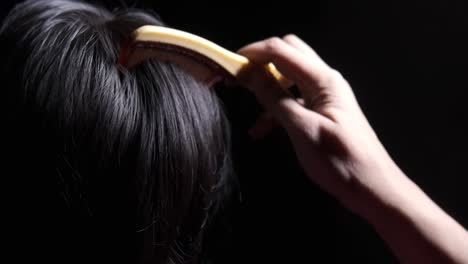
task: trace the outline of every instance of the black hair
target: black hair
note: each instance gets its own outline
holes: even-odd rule
[[[200,261],[204,231],[229,191],[230,182],[234,179],[231,166],[229,125],[219,101],[214,91],[171,63],[154,60],[146,62],[131,70],[123,69],[116,64],[120,46],[131,32],[141,25],[164,25],[157,15],[134,9],[109,11],[104,8],[78,1],[54,0],[29,0],[15,6],[4,20],[0,32],[0,42],[4,48],[0,69],[1,89],[0,114],[4,125],[2,129],[3,186],[7,186],[11,205],[6,216],[10,221],[12,233],[9,243],[22,252],[14,258],[55,259],[67,263],[87,263],[97,261],[139,263],[194,263]]]

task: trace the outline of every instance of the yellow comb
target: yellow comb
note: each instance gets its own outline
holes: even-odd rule
[[[154,58],[160,60],[173,62],[189,72],[200,80],[210,85],[223,79],[232,77],[237,78],[244,71],[249,68],[252,64],[247,58],[224,48],[208,40],[190,33],[170,28],[158,26],[146,25],[135,30],[123,47],[119,56],[119,64],[127,68],[131,68],[148,59]],[[293,83],[285,78],[275,67],[272,63],[265,65],[267,70],[282,88],[289,88]]]

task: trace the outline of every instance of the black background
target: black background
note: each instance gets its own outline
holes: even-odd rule
[[[273,36],[282,36],[287,33],[295,33],[307,42],[332,66],[340,71],[350,82],[361,106],[386,148],[403,170],[444,209],[467,228],[468,226],[467,156],[468,141],[466,137],[468,116],[465,99],[468,71],[467,35],[468,31],[468,5],[465,1],[423,0],[403,1],[289,1],[264,3],[251,1],[206,3],[175,1],[110,1],[100,0],[102,4],[109,6],[130,6],[153,9],[171,26],[203,36],[231,50],[236,50],[247,43]],[[216,243],[224,263],[266,263],[277,260],[284,263],[321,262],[395,263],[396,260],[370,226],[344,209],[333,199],[309,182],[298,167],[284,134],[279,129],[262,141],[253,141],[244,133],[252,98],[232,92],[224,92],[232,98],[225,100],[233,122],[236,165],[244,200],[232,218],[231,237]],[[2,3],[2,17],[12,5],[13,1]]]

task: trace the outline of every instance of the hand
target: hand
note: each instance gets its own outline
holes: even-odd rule
[[[350,86],[340,73],[329,66],[305,43],[293,34],[282,38],[274,38],[254,43],[242,48],[239,52],[258,64],[274,63],[278,70],[297,85],[302,95],[297,101],[288,91],[279,87],[268,74],[264,67],[254,67],[241,76],[241,80],[256,96],[270,114],[286,129],[300,162],[308,177],[339,200],[344,205],[369,221],[403,263],[468,263],[468,234],[466,230],[432,201],[427,195],[402,172],[389,156],[366,119],[358,104]]]
[[[392,184],[392,178],[398,170],[378,139],[361,110],[350,86],[340,73],[329,66],[304,42],[293,34],[282,38],[272,38],[251,44],[237,51],[257,64],[274,63],[278,70],[297,85],[302,95],[301,99],[297,100],[287,91],[277,85],[265,73],[246,76],[244,80],[266,109],[286,130],[295,149],[298,158],[307,175],[316,183],[335,197],[349,208],[361,214],[365,214],[368,207],[369,195],[382,196]]]

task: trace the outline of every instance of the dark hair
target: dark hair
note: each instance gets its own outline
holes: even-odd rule
[[[79,1],[51,0],[29,0],[17,5],[6,17],[0,30],[0,42],[4,46],[1,67],[1,115],[3,123],[2,149],[4,160],[2,179],[8,188],[12,203],[8,216],[15,230],[9,242],[24,253],[15,257],[54,258],[66,263],[92,261],[114,261],[166,263],[186,263],[199,262],[204,232],[209,221],[227,194],[232,175],[229,141],[229,128],[220,103],[213,91],[173,64],[154,60],[146,62],[131,70],[119,68],[116,62],[120,45],[131,32],[141,25],[163,25],[156,15],[136,10],[111,11]]]

